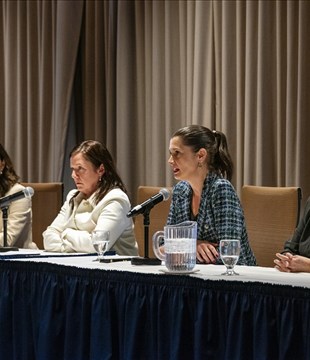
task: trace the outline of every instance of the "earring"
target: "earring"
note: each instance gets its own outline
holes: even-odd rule
[[[199,162],[198,165],[199,169],[200,168],[202,167],[202,163]]]

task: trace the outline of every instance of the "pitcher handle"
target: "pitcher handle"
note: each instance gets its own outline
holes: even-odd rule
[[[158,232],[154,233],[153,238],[152,245],[153,243],[153,249],[155,256],[159,259],[163,261],[165,260],[165,256],[160,250],[160,239],[164,238],[164,232],[162,231],[156,231]]]

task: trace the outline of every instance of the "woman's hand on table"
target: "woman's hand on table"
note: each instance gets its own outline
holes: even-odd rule
[[[288,252],[283,254],[277,253],[276,256],[277,257],[274,261],[275,265],[275,268],[282,272],[310,272],[310,259],[306,257],[298,255],[294,255]]]
[[[197,240],[197,260],[201,263],[207,263],[207,264],[211,263],[215,263],[219,256],[219,254],[217,250],[218,246],[217,244],[206,241],[201,240]]]

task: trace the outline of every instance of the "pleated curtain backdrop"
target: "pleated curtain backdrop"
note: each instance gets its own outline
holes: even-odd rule
[[[69,179],[64,179],[64,168],[69,167],[68,150],[68,137],[76,141],[92,138],[105,142],[114,156],[120,173],[126,184],[134,204],[137,185],[172,186],[174,181],[167,162],[169,139],[175,130],[188,124],[197,123],[226,133],[235,167],[233,183],[239,192],[243,184],[303,187],[304,198],[310,196],[310,169],[308,161],[310,124],[308,118],[310,111],[310,46],[310,1],[223,1],[219,0],[201,1],[34,1],[2,1],[0,11],[0,123],[0,140],[11,155],[23,181],[67,181],[73,186]]]

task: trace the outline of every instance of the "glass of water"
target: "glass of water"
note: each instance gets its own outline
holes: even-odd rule
[[[92,233],[91,237],[93,246],[96,251],[98,255],[97,260],[99,261],[102,257],[103,259],[104,254],[107,250],[108,248],[110,232],[106,230],[94,230]]]
[[[226,272],[221,275],[240,275],[234,271],[234,267],[236,264],[239,258],[240,252],[240,241],[238,240],[221,240],[220,243],[220,256],[223,262],[226,267]]]

